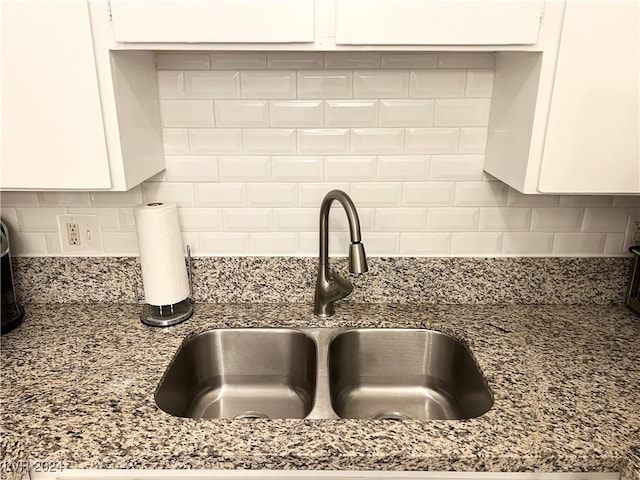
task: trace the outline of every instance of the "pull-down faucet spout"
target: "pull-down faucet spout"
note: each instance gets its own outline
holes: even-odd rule
[[[357,210],[351,199],[345,192],[338,190],[331,190],[324,198],[321,205],[319,231],[320,242],[319,251],[319,263],[315,294],[314,309],[314,315],[325,317],[334,314],[334,302],[350,294],[354,286],[346,279],[331,271],[329,263],[329,214],[331,206],[334,200],[338,200],[345,210],[349,225],[350,234],[349,261],[349,272],[356,274],[361,274],[368,271],[367,261],[364,246],[361,241],[360,225]]]

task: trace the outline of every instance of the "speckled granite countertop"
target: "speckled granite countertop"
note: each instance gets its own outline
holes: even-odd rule
[[[167,329],[146,328],[138,320],[139,306],[118,304],[68,304],[51,306],[28,304],[28,319],[16,330],[2,337],[1,417],[2,476],[26,459],[64,462],[68,468],[189,469],[311,469],[521,471],[623,471],[628,479],[637,474],[640,439],[640,318],[622,306],[518,306],[340,305],[330,321],[323,322],[312,316],[309,305],[198,304],[195,316],[184,324]],[[215,327],[243,326],[425,327],[448,331],[468,342],[495,395],[494,407],[481,418],[463,421],[307,420],[246,420],[184,419],[170,416],[157,408],[152,395],[169,361],[187,334]]]

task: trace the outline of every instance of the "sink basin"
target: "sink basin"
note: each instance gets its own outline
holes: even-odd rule
[[[316,385],[317,357],[315,343],[312,338],[296,330],[280,329],[219,329],[205,332],[186,340],[175,355],[156,391],[156,403],[162,410],[175,416],[201,418],[304,418],[312,409]]]
[[[455,338],[440,332],[424,330],[374,329],[360,329],[343,332],[335,336],[329,347],[329,385],[332,408],[341,418],[406,419],[430,420],[435,419],[465,419],[479,416],[491,409],[493,402],[492,395],[482,374],[467,347]]]

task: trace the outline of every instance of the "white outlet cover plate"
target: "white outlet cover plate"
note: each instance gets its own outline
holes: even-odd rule
[[[57,216],[59,237],[63,253],[72,255],[95,254],[104,254],[101,230],[98,215],[78,214],[62,214]],[[76,223],[79,227],[80,245],[72,245],[68,243],[67,226],[68,223]]]

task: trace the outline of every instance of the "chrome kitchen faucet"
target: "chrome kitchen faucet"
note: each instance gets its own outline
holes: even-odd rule
[[[360,223],[356,208],[352,200],[345,192],[338,190],[332,190],[326,194],[322,202],[320,210],[319,237],[320,242],[319,249],[319,263],[314,302],[314,314],[323,317],[331,316],[334,312],[334,302],[347,296],[353,291],[353,286],[350,281],[331,271],[329,264],[328,244],[329,240],[329,214],[331,206],[334,200],[338,200],[345,210],[349,225],[351,243],[349,247],[349,273],[360,274],[368,271],[366,256],[364,246],[361,241]]]

